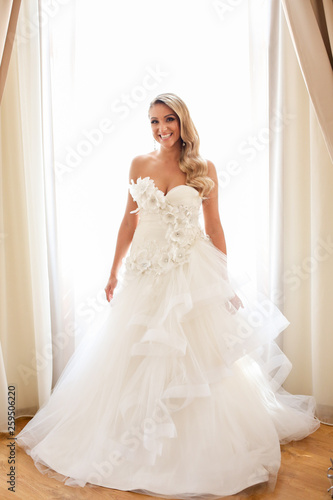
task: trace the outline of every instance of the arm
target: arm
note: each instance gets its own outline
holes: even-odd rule
[[[213,180],[215,184],[212,190],[209,194],[209,198],[202,201],[205,229],[206,233],[210,238],[215,247],[217,248],[227,256],[227,251],[225,237],[220,219],[218,207],[218,180],[215,167],[211,161],[207,161],[208,167],[208,176]],[[240,307],[244,307],[242,302],[236,294],[235,296],[229,300],[233,307],[229,311],[234,312],[234,307],[237,311]]]
[[[133,199],[129,192],[124,216],[119,229],[114,257],[109,279],[105,288],[106,298],[110,302],[113,296],[118,281],[117,276],[123,260],[127,253],[133,238],[134,233],[138,222],[138,214],[131,214],[130,212],[137,209],[137,204],[133,200]],[[135,179],[137,178],[135,170],[135,163],[133,160],[130,172],[130,179]]]
[[[212,190],[209,194],[209,198],[204,200],[202,204],[203,208],[203,211],[205,230],[206,233],[210,238],[215,247],[216,247],[226,255],[227,253],[226,243],[224,233],[220,219],[218,205],[218,180],[216,171],[215,167],[211,161],[207,161],[208,167],[208,176],[213,180],[215,185]]]

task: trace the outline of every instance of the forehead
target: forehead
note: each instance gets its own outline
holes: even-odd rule
[[[149,112],[149,116],[152,117],[163,117],[170,114],[175,114],[173,115],[177,116],[176,114],[170,107],[163,103],[156,103],[150,108]]]

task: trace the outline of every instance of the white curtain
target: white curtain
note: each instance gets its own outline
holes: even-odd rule
[[[1,112],[2,218],[5,237],[1,264],[6,268],[6,278],[1,297],[2,321],[1,338],[4,344],[4,365],[9,383],[17,384],[19,397],[19,411],[31,414],[48,398],[51,389],[84,334],[92,334],[108,309],[103,290],[109,272],[118,228],[127,196],[128,168],[132,157],[152,149],[153,145],[147,115],[149,102],[157,94],[165,91],[178,93],[187,103],[200,134],[203,155],[216,163],[220,184],[220,209],[227,240],[230,267],[237,271],[240,264],[264,292],[269,292],[269,223],[268,157],[270,140],[266,98],[268,25],[267,2],[252,0],[245,2],[207,2],[203,0],[170,0],[167,8],[154,0],[120,2],[105,0],[91,1],[39,3],[35,0],[23,0],[16,40]]]
[[[268,179],[268,132],[266,100],[267,34],[267,5],[260,0],[240,3],[226,10],[221,2],[208,3],[202,0],[169,1],[167,10],[154,0],[127,3],[98,0],[91,9],[91,1],[81,0],[76,4],[75,19],[70,18],[67,8],[61,9],[52,19],[52,66],[56,191],[59,251],[61,262],[60,272],[66,276],[68,287],[62,292],[67,304],[64,331],[69,321],[76,332],[75,338],[78,343],[84,333],[94,331],[108,309],[103,290],[109,273],[117,232],[123,213],[127,192],[129,164],[134,156],[153,149],[153,144],[147,115],[149,103],[159,92],[176,92],[187,102],[200,133],[203,155],[215,161],[220,179],[221,214],[227,237],[230,265],[235,268],[240,262],[257,283],[267,291],[267,268],[260,272],[267,247],[268,205],[267,187]],[[157,35],[155,24],[158,16],[159,20]]]
[[[273,133],[270,148],[270,186],[271,296],[284,311],[291,324],[282,337],[282,348],[293,364],[293,369],[285,385],[286,389],[298,393],[313,394],[317,401],[317,414],[322,421],[333,423],[333,393],[332,389],[333,369],[330,354],[333,348],[333,339],[331,333],[331,293],[333,270],[333,224],[332,220],[333,202],[331,194],[333,189],[333,167],[328,148],[329,144],[320,124],[300,68],[280,2],[273,0],[271,16],[272,24],[270,47],[270,127]],[[279,127],[276,121],[277,113],[282,118]],[[311,42],[312,30],[305,35]],[[325,105],[329,109],[329,100]]]

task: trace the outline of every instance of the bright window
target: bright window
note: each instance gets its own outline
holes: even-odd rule
[[[171,0],[162,3],[156,0],[128,1],[104,0],[80,0],[75,4],[62,2],[56,14],[50,16],[51,33],[56,185],[59,245],[63,277],[75,292],[74,309],[75,319],[85,331],[105,308],[103,289],[110,270],[117,233],[126,202],[129,165],[133,157],[154,149],[147,115],[149,102],[160,92],[173,92],[179,94],[187,104],[200,135],[202,155],[215,163],[219,175],[221,216],[226,235],[230,265],[241,261],[250,275],[256,278],[258,250],[265,248],[267,237],[268,148],[269,138],[266,120],[266,64],[267,2],[260,0]]]

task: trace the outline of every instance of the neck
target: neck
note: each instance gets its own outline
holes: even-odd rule
[[[177,143],[170,149],[168,149],[161,147],[159,151],[158,150],[158,155],[161,159],[166,161],[169,162],[179,162],[181,154],[181,151],[178,143]]]

